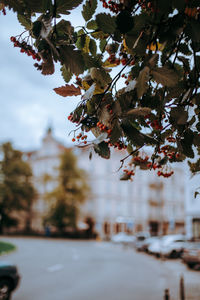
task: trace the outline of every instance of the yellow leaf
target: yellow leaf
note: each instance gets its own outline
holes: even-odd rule
[[[95,89],[93,95],[100,94],[104,92],[104,89],[100,87],[96,84]],[[86,91],[90,88],[90,85],[86,82],[88,81],[83,80],[82,83],[82,87],[80,87]]]
[[[86,82],[88,81],[82,80],[82,87],[84,90],[88,90],[90,87],[90,85]]]
[[[103,93],[104,91],[104,89],[100,87],[97,85],[96,85],[94,93],[94,95]]]
[[[149,45],[147,47],[148,50],[155,51],[157,50],[162,51],[164,48],[164,44],[160,44],[159,42],[155,43],[152,43]]]
[[[110,63],[108,59],[103,63],[104,68],[105,67],[110,68],[118,66],[120,64],[114,63]]]
[[[88,36],[86,36],[85,40],[85,44],[82,50],[86,53],[89,53],[89,49],[90,37]]]
[[[125,51],[129,50],[128,49],[128,47],[127,47],[125,39],[123,39],[123,46]]]

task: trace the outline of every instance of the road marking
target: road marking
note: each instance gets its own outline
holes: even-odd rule
[[[61,264],[56,264],[54,265],[49,267],[46,269],[50,272],[53,272],[58,271],[64,268],[65,267]]]

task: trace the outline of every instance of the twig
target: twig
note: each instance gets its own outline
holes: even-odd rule
[[[145,144],[141,146],[134,150],[125,157],[124,158],[120,160],[121,164],[121,165],[117,171],[117,172],[123,167],[124,163],[125,160],[137,152],[143,147],[145,146]]]

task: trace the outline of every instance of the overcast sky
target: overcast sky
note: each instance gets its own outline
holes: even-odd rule
[[[0,15],[0,26],[1,30],[0,37],[0,103],[1,107],[0,114],[0,142],[11,141],[16,148],[23,150],[31,150],[39,147],[43,135],[49,123],[53,126],[55,136],[65,144],[71,143],[71,137],[67,134],[75,127],[66,118],[75,107],[80,98],[76,97],[64,98],[56,94],[52,89],[65,84],[59,71],[60,66],[57,64],[57,71],[54,75],[48,76],[44,76],[32,66],[36,62],[30,57],[23,53],[20,53],[20,48],[14,48],[13,44],[10,40],[10,36],[15,36],[21,33],[25,29],[18,23],[16,14],[8,11],[6,16]],[[84,21],[80,14],[81,5],[79,9],[75,9],[70,17],[74,26],[78,26]]]

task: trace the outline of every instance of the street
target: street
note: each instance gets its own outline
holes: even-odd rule
[[[184,276],[186,291],[186,300],[200,300],[200,271],[189,270],[180,260],[160,260],[143,253],[137,253],[133,248],[126,248],[120,245],[114,245],[108,242],[67,240],[65,239],[20,238],[4,237],[0,240],[10,242],[16,245],[17,249],[15,252],[1,256],[1,260],[5,260],[15,263],[18,267],[21,277],[21,281],[19,287],[13,294],[12,300],[163,300],[164,289],[169,288],[170,292],[170,300],[179,300],[179,280],[181,275]]]

